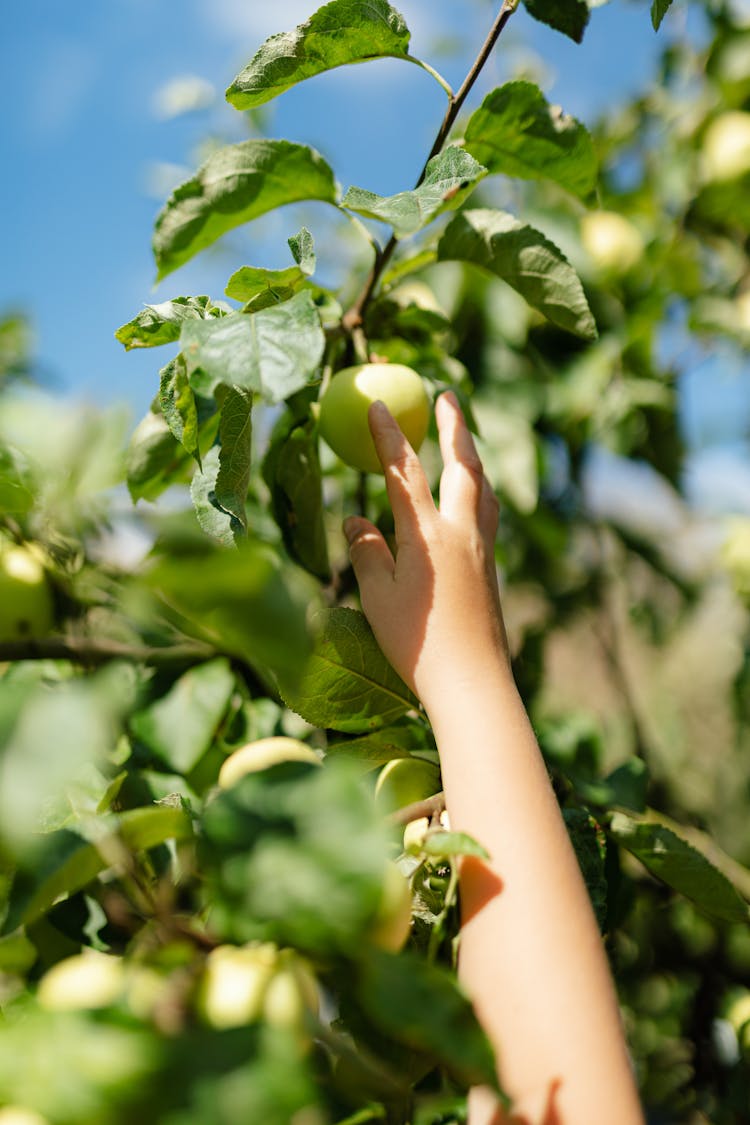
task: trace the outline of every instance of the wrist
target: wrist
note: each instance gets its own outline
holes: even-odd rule
[[[501,646],[487,653],[475,652],[471,655],[444,659],[437,665],[418,666],[414,676],[416,692],[433,726],[441,724],[448,718],[464,722],[465,716],[494,703],[506,704],[518,696],[509,657]]]

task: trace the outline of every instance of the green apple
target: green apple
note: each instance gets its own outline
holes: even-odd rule
[[[440,773],[438,767],[430,762],[415,758],[398,758],[390,761],[380,770],[375,788],[375,797],[378,807],[386,814],[431,796],[440,791]]]
[[[14,1105],[6,1105],[0,1109],[0,1125],[49,1125],[48,1119],[31,1109],[25,1107]]]
[[[750,111],[732,110],[719,115],[708,125],[703,137],[700,158],[700,173],[704,182],[724,181],[736,179],[750,170]]]
[[[720,549],[720,559],[724,568],[728,573],[737,592],[744,597],[750,597],[750,517],[744,516],[729,517],[726,523],[726,534]]]
[[[643,238],[638,230],[628,219],[616,212],[604,211],[593,211],[584,215],[581,221],[581,235],[583,246],[596,269],[601,272],[616,275],[625,274],[636,265],[642,256],[644,248]]]
[[[242,1026],[259,1019],[262,1013],[265,995],[278,964],[279,950],[269,942],[241,947],[226,945],[219,946],[208,954],[202,979],[198,988],[197,1008],[204,1020],[213,1027],[220,1029]]]
[[[17,545],[0,537],[0,640],[16,640],[47,635],[52,627],[54,618],[52,597],[40,553],[30,547]]]
[[[321,436],[342,461],[361,472],[383,473],[369,429],[368,412],[370,405],[377,400],[384,402],[398,423],[413,448],[417,451],[426,437],[430,414],[430,401],[421,378],[414,370],[403,364],[363,364],[345,369],[334,375],[320,402],[319,423]]]
[[[375,946],[388,952],[399,952],[405,943],[410,933],[412,913],[412,897],[409,883],[395,863],[387,862],[384,874],[382,896],[369,933],[369,939]]]
[[[266,738],[249,743],[235,751],[224,761],[219,772],[218,783],[222,788],[229,788],[248,773],[262,770],[284,761],[306,761],[320,766],[320,759],[308,745],[290,737],[279,736]]]
[[[278,969],[274,974],[265,993],[263,1004],[263,1016],[267,1024],[297,1033],[307,1040],[305,1028],[306,1017],[309,1013],[317,1017],[320,1006],[320,995],[317,981],[312,971],[304,960],[289,949],[282,953]]]
[[[428,832],[430,823],[429,818],[425,816],[410,822],[405,826],[403,834],[403,842],[404,850],[415,849],[421,849]]]
[[[121,958],[89,949],[84,953],[64,959],[53,966],[40,980],[37,992],[38,1003],[47,1010],[67,1011],[104,1008],[116,1002],[124,991],[125,973]]]

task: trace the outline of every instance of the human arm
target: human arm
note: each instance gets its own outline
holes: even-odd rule
[[[513,1098],[513,1122],[538,1125],[640,1125],[643,1120],[626,1051],[613,984],[588,895],[527,716],[512,678],[493,560],[498,508],[454,396],[439,397],[436,412],[444,466],[437,510],[420,463],[386,410],[371,407],[370,422],[395,519],[396,557],[370,522],[354,516],[344,524],[364,609],[385,656],[422,701],[436,736],[451,827],[473,834],[490,852],[491,860],[465,859],[460,870],[462,923],[459,974],[498,1056],[503,1086]],[[470,1125],[499,1125],[506,1120],[488,1092],[473,1091],[470,1101]]]

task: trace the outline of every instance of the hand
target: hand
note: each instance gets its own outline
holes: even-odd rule
[[[440,505],[436,508],[421,464],[385,406],[377,402],[370,408],[369,422],[394,515],[396,547],[395,559],[379,530],[365,518],[351,517],[343,523],[364,611],[386,658],[427,707],[449,687],[486,673],[488,660],[509,667],[494,559],[494,542],[498,521],[498,503],[484,474],[474,443],[453,393],[441,394],[435,407],[444,467],[440,483]]]

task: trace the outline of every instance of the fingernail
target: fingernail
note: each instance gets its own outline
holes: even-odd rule
[[[371,403],[369,410],[375,417],[381,420],[390,419],[391,415],[385,403],[381,400],[376,400]]]
[[[351,543],[356,536],[359,524],[357,517],[347,517],[343,522],[343,532],[348,543]]]

